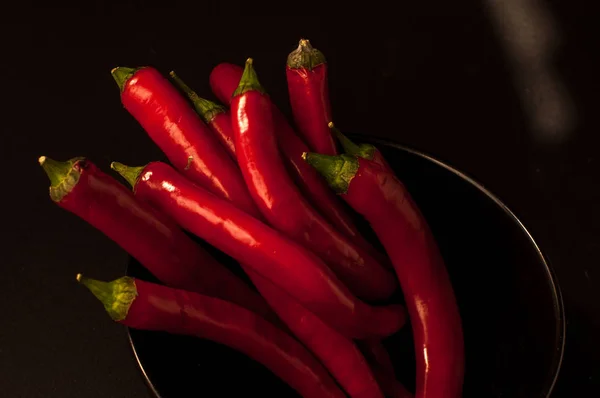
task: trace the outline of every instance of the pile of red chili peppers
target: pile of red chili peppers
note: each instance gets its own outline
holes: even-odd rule
[[[120,90],[121,103],[165,154],[171,164],[153,162],[135,168],[114,161],[110,166],[131,186],[130,190],[83,157],[61,162],[43,156],[38,160],[50,179],[50,197],[54,202],[96,227],[146,267],[162,285],[125,276],[108,283],[77,275],[77,279],[101,301],[111,318],[131,328],[155,330],[213,340],[240,351],[264,365],[304,397],[382,397],[455,398],[461,397],[464,371],[464,346],[460,315],[446,268],[422,213],[381,153],[373,146],[353,143],[333,125],[328,89],[328,66],[323,54],[304,39],[288,57],[285,71],[294,124],[288,122],[260,83],[251,58],[243,67],[225,63],[215,66],[210,76],[211,89],[221,104],[200,97],[172,71],[169,79],[152,67],[116,68],[110,71]],[[401,384],[382,339],[396,333],[408,321],[412,328],[416,358],[416,388],[413,394]],[[238,261],[255,286],[247,284],[195,243],[183,230],[192,233]],[[385,254],[361,235],[354,222],[358,213],[367,220],[384,248]],[[390,299],[399,288],[402,292],[406,308]]]

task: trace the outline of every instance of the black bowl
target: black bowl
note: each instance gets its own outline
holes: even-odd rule
[[[447,265],[452,280],[463,321],[466,351],[466,366],[464,397],[546,397],[550,395],[558,375],[563,353],[565,322],[563,305],[554,274],[532,237],[513,213],[489,191],[462,173],[431,157],[397,145],[371,139],[385,155],[420,207],[431,227]],[[144,377],[152,392],[158,397],[171,398],[193,396],[234,396],[269,393],[279,397],[298,395],[259,364],[228,348],[208,341],[156,332],[129,330],[131,345]],[[395,363],[398,377],[410,388],[414,387],[414,356],[409,327],[384,341]],[[132,259],[127,274],[147,280],[155,280],[139,263]],[[221,255],[223,260],[235,267],[235,262]]]

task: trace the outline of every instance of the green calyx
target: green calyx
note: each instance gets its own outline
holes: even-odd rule
[[[214,119],[214,117],[221,113],[225,112],[225,108],[212,101],[199,97],[196,92],[186,85],[184,81],[176,75],[174,71],[170,71],[170,76],[175,84],[191,101],[196,111],[206,124]]]
[[[343,194],[347,192],[351,181],[355,176],[359,167],[359,163],[356,157],[344,154],[336,156],[332,156],[314,153],[304,153],[302,157],[309,164],[319,172],[325,179],[330,187],[338,194]]]
[[[352,141],[347,137],[338,129],[334,125],[332,121],[328,125],[331,130],[335,135],[342,146],[346,154],[370,160],[374,158],[376,148],[370,144],[357,144]]]
[[[257,91],[263,94],[267,93],[261,85],[259,81],[256,73],[253,67],[253,62],[252,58],[248,58],[245,64],[244,70],[238,86],[233,94],[233,98],[234,97],[241,95],[249,91]]]
[[[85,277],[79,273],[76,278],[78,282],[82,284],[88,288],[96,298],[98,298],[111,318],[116,321],[121,321],[126,318],[130,307],[137,295],[137,291],[134,278],[126,276],[109,282],[100,281]]]
[[[111,70],[111,74],[113,78],[116,82],[119,87],[120,91],[122,92],[126,83],[140,68],[120,67],[116,67]]]
[[[51,185],[49,190],[51,199],[56,202],[58,202],[72,190],[79,180],[80,174],[80,170],[74,167],[79,162],[85,160],[83,157],[78,157],[62,162],[56,161],[45,156],[41,156],[38,161],[48,176],[50,180]]]
[[[136,185],[138,179],[146,166],[131,167],[118,162],[112,162],[110,167],[123,177],[130,185],[134,189]]]
[[[297,69],[302,68],[310,70],[326,62],[325,56],[318,50],[312,47],[309,41],[310,40],[302,39],[299,42],[298,48],[289,54],[287,60],[287,66],[292,69]]]

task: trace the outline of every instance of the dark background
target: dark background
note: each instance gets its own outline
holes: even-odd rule
[[[109,280],[123,274],[128,256],[104,236],[51,202],[48,196],[48,180],[36,162],[40,154],[61,159],[85,155],[106,170],[112,159],[138,165],[162,156],[137,123],[120,105],[118,90],[109,73],[112,67],[153,65],[165,73],[173,69],[201,94],[210,97],[207,78],[211,68],[221,61],[241,63],[251,55],[262,81],[279,106],[289,114],[283,64],[300,37],[306,37],[328,57],[334,118],[341,129],[390,139],[434,155],[474,177],[504,200],[532,232],[558,275],[568,315],[566,357],[555,396],[596,396],[600,391],[600,291],[597,253],[600,248],[598,125],[597,108],[598,30],[595,13],[572,2],[508,1],[410,2],[394,12],[369,1],[369,11],[379,13],[354,19],[338,15],[315,17],[298,16],[301,4],[292,16],[232,16],[255,5],[197,3],[195,10],[171,7],[155,8],[142,2],[109,6],[99,2],[88,9],[33,9],[3,12],[0,36],[2,59],[2,158],[4,246],[0,282],[0,389],[5,397],[144,397],[148,395],[129,349],[125,329],[114,324],[73,278],[78,271]]]

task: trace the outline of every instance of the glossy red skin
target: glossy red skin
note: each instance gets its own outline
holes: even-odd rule
[[[133,300],[125,319],[119,322],[131,328],[146,330],[165,331],[169,333],[193,336],[214,341],[232,348],[241,352],[262,364],[287,383],[304,397],[318,397],[341,398],[345,397],[344,393],[340,390],[324,368],[304,347],[293,338],[256,314],[241,307],[223,300],[142,281],[136,278],[137,297]]]
[[[274,318],[271,310],[264,300],[240,279],[220,264],[186,235],[178,226],[145,203],[137,200],[131,191],[111,177],[101,171],[90,161],[85,160],[75,163],[74,168],[80,172],[79,180],[72,190],[57,203],[61,207],[75,214],[102,232],[135,258],[163,283],[178,288],[218,297],[244,306],[264,316]]]
[[[239,170],[218,140],[174,86],[154,68],[146,67],[137,71],[127,80],[122,91],[121,99],[124,106],[142,126],[151,138],[161,149],[173,165],[188,178],[206,188],[218,196],[229,200],[241,209],[252,215],[259,216],[258,211],[249,195]],[[188,164],[188,156],[193,156],[193,161]]]
[[[368,220],[391,258],[403,291],[413,330],[417,362],[417,398],[457,398],[461,396],[464,372],[464,345],[460,315],[447,271],[434,239],[424,218],[402,183],[389,171],[367,160],[359,158],[359,169],[350,183],[346,194],[341,195],[351,206]]]
[[[383,267],[365,251],[355,245],[345,236],[328,223],[303,197],[287,173],[278,150],[271,113],[271,102],[266,94],[252,90],[234,97],[231,106],[232,122],[238,163],[251,195],[263,215],[271,225],[319,255],[355,295],[368,300],[383,300],[389,298],[398,286],[393,273]]]
[[[225,148],[231,157],[233,159],[237,162],[235,150],[235,145],[231,123],[231,119],[230,115],[228,111],[219,112],[208,124],[211,129],[217,136],[221,143]]]
[[[403,308],[397,305],[377,307],[368,305],[355,297],[317,256],[241,210],[192,183],[165,163],[153,162],[145,167],[136,184],[136,195],[170,217],[185,229],[193,233],[279,286],[309,310],[326,320],[341,333],[351,338],[383,337],[396,332],[406,320]]]
[[[356,398],[384,398],[382,392],[364,357],[353,342],[339,333],[329,326],[318,317],[299,304],[281,289],[264,277],[246,267],[246,271],[255,285],[273,309],[301,342],[313,353],[350,396]]]
[[[353,397],[383,397],[376,381],[364,358],[352,341],[339,333],[322,321],[315,315],[296,302],[287,294],[267,279],[246,266],[244,268],[254,284],[276,313],[281,315],[280,318],[301,342],[314,353],[317,357],[345,390]]]
[[[294,68],[286,67],[287,82],[290,102],[296,126],[299,132],[312,150],[317,153],[329,155],[338,155],[335,141],[327,124],[332,121],[329,96],[327,63],[322,63],[311,70],[304,68]]]
[[[279,109],[272,103],[272,113],[276,127],[277,141],[283,158],[292,177],[303,193],[313,206],[321,212],[335,227],[348,236],[358,245],[369,251],[373,250],[372,246],[361,236],[350,216],[343,207],[336,196],[317,172],[301,158],[304,152],[308,152],[309,148],[295,132]],[[213,93],[224,103],[230,105],[233,94],[238,85],[244,69],[237,65],[226,63],[221,63],[214,68],[210,75],[210,83]]]

